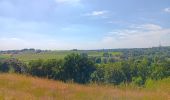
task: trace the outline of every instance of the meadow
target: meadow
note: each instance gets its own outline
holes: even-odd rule
[[[37,53],[32,52],[17,54],[13,54],[12,57],[15,58],[16,58],[22,61],[27,62],[31,60],[44,59],[62,59],[66,56],[72,53],[80,53],[78,54],[82,53],[86,53],[89,55],[87,56],[94,57],[102,57],[104,52],[100,51],[101,52],[93,51],[67,51],[61,50],[63,51],[52,51]],[[110,54],[115,55],[121,55],[121,52],[109,52]]]
[[[11,57],[11,54],[0,54],[0,59],[7,59]]]
[[[12,74],[6,73],[8,74],[2,74],[1,72],[0,77],[0,100],[169,100],[170,98],[170,78],[163,79],[163,80],[156,81],[150,86],[149,84],[148,86],[144,88],[145,87],[126,86],[126,85],[122,86],[104,85],[97,85],[93,84],[81,85],[73,83],[64,83],[60,81],[57,81],[46,79],[34,77],[23,75],[16,74]]]

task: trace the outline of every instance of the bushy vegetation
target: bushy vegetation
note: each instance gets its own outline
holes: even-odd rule
[[[95,70],[95,66],[93,62],[88,59],[88,57],[81,55],[73,53],[65,57],[64,60],[57,60],[53,59],[49,60],[41,60],[31,61],[28,66],[29,68],[28,73],[31,73],[29,74],[34,75],[42,77],[46,77],[60,80],[67,81],[72,81],[80,83],[85,83],[89,82],[91,73]]]
[[[138,85],[144,85],[146,80],[149,79],[157,80],[161,80],[162,79],[170,76],[170,61],[168,60],[154,62],[150,62],[149,59],[144,57],[144,58],[136,60],[135,59],[126,61],[118,62],[114,63],[102,64],[98,65],[96,70],[95,71],[92,75],[92,81],[94,81],[98,83],[112,83],[117,84],[124,83],[128,84],[130,83],[134,83]]]
[[[106,51],[102,51],[102,55],[96,56],[88,56],[88,53],[83,52],[81,53],[73,53],[69,54],[62,59],[41,59],[28,61],[28,63],[24,63],[14,58],[10,59],[2,60],[0,64],[0,71],[3,72],[13,72],[30,74],[31,75],[41,77],[46,77],[51,79],[60,80],[65,81],[63,82],[71,81],[84,84],[86,83],[109,84],[113,84],[117,85],[122,84],[133,84],[141,86],[144,86],[148,81],[149,80],[160,80],[166,78],[170,76],[170,48],[168,47],[160,47],[162,48],[142,49],[131,49],[115,50],[116,53],[117,52],[123,52],[121,53],[117,53],[114,55],[110,52],[114,52],[114,51],[110,50]],[[95,51],[98,52],[100,51]]]
[[[15,73],[13,72],[18,73],[26,73],[27,68],[26,64],[23,63],[16,59],[6,59],[8,60],[4,60],[0,61],[0,72],[8,72]]]

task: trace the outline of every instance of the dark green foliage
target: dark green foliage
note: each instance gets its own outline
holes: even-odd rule
[[[91,76],[92,81],[96,82],[97,83],[110,83],[119,84],[125,80],[125,75],[122,69],[121,70],[121,66],[120,63],[117,63],[113,64],[104,64],[97,67],[97,69]]]
[[[103,58],[102,61],[104,64],[108,63],[108,59],[107,58]]]
[[[22,73],[26,73],[27,69],[25,64],[16,59],[12,59],[14,58],[10,59],[6,59],[2,61],[0,61],[0,72],[9,72]]]
[[[149,75],[151,69],[149,68],[151,68],[149,64],[147,59],[145,58],[142,59],[142,60],[135,62],[137,64],[135,64],[137,67],[137,76],[140,76],[141,77],[143,81],[145,81]]]
[[[42,60],[37,60],[33,61],[30,61],[29,66],[29,73],[32,75],[41,76],[45,76],[44,72],[43,74],[44,70],[43,72],[42,62],[43,64]]]
[[[96,63],[100,64],[101,62],[101,57],[96,57],[95,62]]]
[[[125,63],[127,62],[122,62],[121,67],[122,72],[123,71],[125,79],[124,81],[128,83],[132,81],[132,78],[134,72],[135,74],[135,70],[134,67],[129,64],[131,62]]]
[[[111,55],[107,52],[105,52],[104,54],[103,52],[103,57],[109,57]]]
[[[52,73],[51,74],[53,79],[64,80],[65,79],[64,76],[64,72],[65,74],[64,70],[64,66],[63,68],[64,64],[63,60],[55,60],[55,63],[53,63],[54,65],[52,68]]]
[[[55,79],[59,79],[64,81],[73,80],[75,82],[81,83],[85,83],[89,82],[91,73],[95,70],[95,68],[94,63],[90,60],[89,60],[87,56],[76,54],[73,53],[65,57],[64,61],[61,60],[57,60],[53,59],[44,61],[45,60],[39,60],[31,61],[29,64],[29,73],[32,75],[38,76],[51,78]]]
[[[9,70],[8,64],[5,62],[4,62],[0,64],[0,72],[8,72]]]
[[[97,66],[95,71],[91,74],[91,81],[97,83],[104,83],[105,82],[104,78],[105,74],[105,70],[104,66]]]
[[[144,84],[144,79],[143,81],[142,77],[138,76],[140,77],[133,77],[132,79],[132,83],[133,83],[140,86]]]
[[[123,71],[122,71],[120,66],[115,64],[115,65],[106,66],[106,69],[104,78],[106,83],[113,83],[117,85],[121,83],[121,81],[122,83],[124,79],[125,81],[125,76]]]
[[[165,62],[161,61],[160,63],[158,60],[156,64],[156,62],[152,64],[152,67],[151,78],[157,80],[162,79],[166,77],[170,76],[170,61],[168,60],[163,61]]]
[[[35,60],[30,62],[29,65],[29,72],[30,74],[35,76],[46,77],[56,79],[63,79],[62,75],[63,73],[62,74],[63,70],[63,61],[61,60],[51,59],[47,60],[43,60],[39,59],[40,60]]]
[[[142,58],[134,59],[128,59],[130,60],[120,62],[103,64],[98,65],[96,69],[92,75],[91,76],[91,80],[96,83],[110,83],[119,84],[123,82],[126,83],[131,83],[131,82],[138,85],[144,85],[146,80],[151,78],[151,79],[155,80],[159,80],[170,76],[170,61],[166,59],[163,60],[159,58],[154,62],[154,60],[146,57],[140,57]]]
[[[91,74],[95,69],[94,63],[88,59],[88,57],[77,54],[73,54],[75,53],[71,54],[65,57],[64,69],[65,75],[64,73],[65,77],[65,80],[72,80],[79,83],[85,83],[89,81],[90,80],[90,76]]]

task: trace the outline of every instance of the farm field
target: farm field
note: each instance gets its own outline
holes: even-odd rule
[[[11,56],[11,54],[0,54],[0,59],[4,59],[12,57]]]
[[[103,56],[103,53],[105,52],[90,51],[47,51],[49,52],[34,53],[27,53],[15,54],[14,53],[13,58],[16,58],[25,62],[32,60],[43,59],[62,59],[67,55],[71,54],[72,53],[87,53],[89,57],[90,56],[94,57]],[[121,52],[109,52],[110,54],[115,55],[121,55]]]
[[[95,85],[82,85],[71,83],[66,83],[68,84],[58,81],[54,81],[52,80],[33,77],[23,75],[13,74],[2,74],[1,72],[0,77],[0,100],[169,100],[170,98],[170,78],[165,79],[155,82],[153,86],[152,87],[142,88],[138,88],[127,86],[128,87],[120,86],[122,87],[117,87],[106,85],[108,86],[100,85],[101,86]]]

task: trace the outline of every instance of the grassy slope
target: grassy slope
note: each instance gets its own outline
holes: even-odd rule
[[[170,99],[170,88],[170,79],[163,80],[155,83],[156,88],[148,89],[121,88],[117,88],[112,86],[105,86],[89,85],[89,86],[74,84],[69,83],[67,84],[57,81],[49,80],[47,79],[35,78],[28,76],[12,74],[0,74],[0,100],[2,99],[9,100],[40,100],[38,99],[45,100],[166,100]]]

